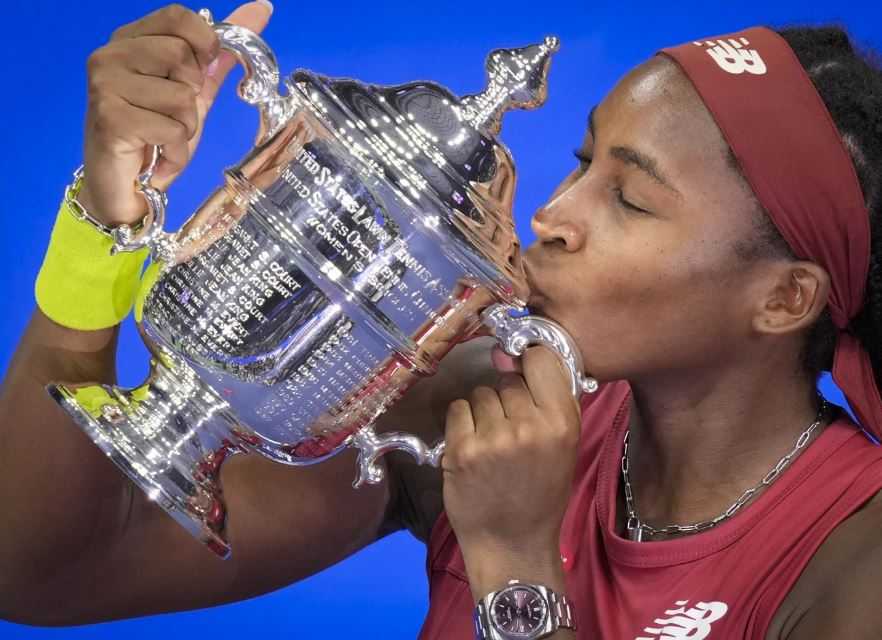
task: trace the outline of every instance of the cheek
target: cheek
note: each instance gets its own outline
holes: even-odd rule
[[[655,240],[648,240],[620,253],[597,252],[582,286],[556,312],[580,345],[588,369],[604,379],[629,378],[650,370],[690,365],[718,356],[731,342],[729,333],[738,330],[726,293],[734,286],[731,282],[731,263],[700,244],[688,247],[683,243],[659,243],[663,236],[656,234]]]

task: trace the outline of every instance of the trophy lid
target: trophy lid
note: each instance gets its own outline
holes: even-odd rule
[[[526,288],[511,211],[515,174],[510,152],[497,138],[503,115],[511,109],[533,109],[543,104],[547,95],[547,77],[551,56],[560,47],[557,37],[546,37],[543,42],[519,48],[493,50],[486,59],[487,85],[481,93],[459,97],[437,83],[421,81],[392,86],[373,85],[346,78],[332,78],[300,69],[288,80],[289,90],[319,118],[351,155],[360,159],[371,172],[386,179],[413,210],[453,236],[473,267],[502,288],[503,297],[523,299]]]
[[[490,53],[485,64],[489,85],[479,94],[463,97],[461,101],[464,118],[476,129],[489,134],[498,134],[504,113],[512,109],[532,109],[541,106],[547,97],[547,76],[552,54],[559,49],[559,39],[549,35],[541,44],[536,44],[517,49],[499,49]]]

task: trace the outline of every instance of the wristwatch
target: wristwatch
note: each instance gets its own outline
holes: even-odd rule
[[[517,580],[510,580],[507,586],[500,590],[491,593],[478,602],[474,614],[475,627],[477,640],[534,640],[548,636],[561,628],[576,630],[572,605],[568,598],[542,585],[525,584]]]

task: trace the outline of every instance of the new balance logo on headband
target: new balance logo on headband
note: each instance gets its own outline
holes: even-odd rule
[[[706,51],[717,64],[725,71],[732,74],[750,73],[756,75],[764,75],[767,71],[767,67],[757,50],[744,48],[750,42],[744,37],[738,39],[718,40],[713,41],[693,42],[698,47],[708,47]]]

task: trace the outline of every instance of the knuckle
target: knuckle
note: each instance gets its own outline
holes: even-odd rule
[[[168,125],[169,135],[169,143],[185,143],[189,138],[188,127],[182,123],[176,120],[172,120]]]
[[[184,120],[187,130],[187,139],[188,141],[194,137],[198,131],[198,115],[195,107],[190,108],[184,116],[185,120]]]
[[[131,25],[124,25],[119,27],[111,32],[110,40],[113,41],[127,38],[132,29]]]
[[[526,437],[534,433],[536,429],[533,422],[523,417],[518,417],[510,420],[510,429],[513,435],[521,438]]]
[[[473,456],[472,447],[469,441],[457,440],[447,443],[444,454],[444,466],[448,469],[458,471],[467,469],[472,462]]]
[[[86,61],[86,68],[90,73],[100,66],[101,60],[100,60],[102,49],[103,48],[99,48],[90,53]]]
[[[517,435],[511,432],[496,433],[490,438],[489,447],[489,455],[495,463],[505,462],[509,462],[517,458],[519,452],[524,450],[529,445],[529,441],[525,435]]]
[[[101,73],[108,59],[108,50],[105,46],[92,52],[88,57],[86,61],[86,67],[90,81],[97,75]]]
[[[563,446],[573,446],[578,442],[579,436],[579,430],[573,427],[568,420],[555,420],[550,431],[550,436],[555,442],[559,443]]]
[[[470,395],[471,402],[478,403],[485,402],[497,394],[495,390],[487,386],[478,386],[473,389]]]
[[[169,38],[170,45],[168,49],[170,56],[170,63],[179,68],[186,68],[192,59],[192,50],[189,44],[185,41],[179,38]]]
[[[501,389],[516,389],[523,385],[524,380],[522,376],[515,372],[505,372],[499,376],[497,386]]]
[[[511,441],[519,447],[530,447],[541,439],[537,435],[538,430],[535,424],[523,419],[519,419],[512,422],[510,431]]]
[[[194,90],[190,87],[186,86],[182,86],[177,89],[172,96],[172,108],[180,119],[187,123],[194,123],[197,117],[196,95]]]
[[[87,91],[89,100],[98,100],[103,101],[110,96],[116,95],[119,86],[113,81],[113,74],[106,73],[103,70],[88,74],[87,79]]]
[[[179,119],[178,121],[182,124],[184,132],[183,138],[180,142],[186,142],[192,139],[196,132],[196,127],[194,121],[187,119]]]
[[[471,441],[465,441],[458,447],[457,454],[457,463],[460,468],[465,469],[469,469],[476,466],[480,457],[480,453],[477,446]]]
[[[89,98],[93,100],[98,97],[107,92],[107,84],[102,74],[100,73],[89,73],[87,77],[87,91]]]
[[[169,24],[169,30],[182,39],[192,51],[200,55],[209,55],[213,53],[219,43],[216,33],[197,13],[179,4],[175,4],[167,7],[166,19]]]
[[[456,399],[449,404],[447,412],[448,417],[456,417],[464,413],[469,410],[469,404],[467,400],[463,399]]]
[[[217,54],[220,45],[220,41],[216,32],[205,23],[202,19],[198,19],[192,34],[193,46],[198,53],[213,56]]]
[[[91,121],[93,130],[98,135],[103,136],[113,132],[116,127],[118,107],[113,101],[99,96],[91,101],[89,108]]]
[[[169,48],[166,55],[165,64],[168,68],[170,76],[174,76],[193,79],[201,77],[202,73],[198,63],[189,44],[178,38],[173,39],[168,39],[175,44]]]
[[[471,414],[471,408],[469,402],[465,400],[460,399],[452,402],[448,405],[445,420],[445,424],[449,426],[454,425],[459,425],[467,420]]]
[[[161,8],[160,13],[165,18],[173,22],[177,22],[186,19],[185,16],[192,12],[181,4],[173,3]]]

